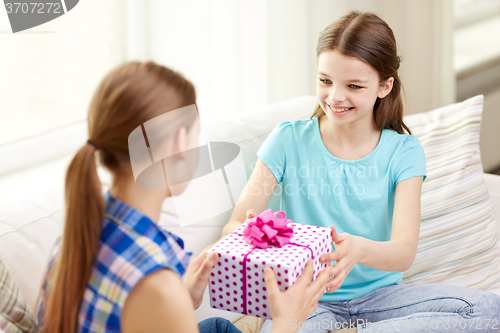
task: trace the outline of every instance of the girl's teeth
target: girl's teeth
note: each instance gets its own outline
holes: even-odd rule
[[[351,108],[342,108],[338,109],[334,108],[331,107],[332,110],[336,112],[341,112],[349,110]]]

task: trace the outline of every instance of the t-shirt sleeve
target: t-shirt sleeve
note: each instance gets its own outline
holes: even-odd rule
[[[398,153],[394,179],[396,184],[406,179],[418,176],[423,176],[424,181],[426,178],[426,164],[424,151],[417,137],[409,134],[405,139]]]
[[[257,152],[258,157],[262,160],[274,175],[279,185],[282,181],[286,165],[286,143],[290,142],[291,128],[292,124],[288,121],[286,121],[281,123],[271,132]]]

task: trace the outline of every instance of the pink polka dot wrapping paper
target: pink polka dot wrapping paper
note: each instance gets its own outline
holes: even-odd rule
[[[289,244],[280,247],[270,246],[266,249],[257,248],[243,240],[244,229],[247,223],[246,222],[206,252],[219,252],[219,258],[211,272],[208,285],[211,305],[212,308],[230,311],[262,318],[271,318],[264,278],[263,269],[268,266],[272,267],[280,290],[285,291],[297,281],[303,271],[308,260],[313,259],[314,266],[313,281],[318,276],[319,272],[332,263],[320,263],[319,259],[322,254],[332,252],[331,229],[294,223],[293,228],[293,234]],[[246,270],[244,277],[243,272],[244,265]],[[246,263],[243,262],[246,255]],[[246,295],[242,294],[245,289]]]

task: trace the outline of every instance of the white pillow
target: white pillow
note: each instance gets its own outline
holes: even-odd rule
[[[495,221],[492,214],[492,206],[484,180],[480,155],[479,142],[480,125],[483,105],[483,96],[479,95],[460,103],[453,104],[432,111],[406,116],[405,122],[420,141],[426,154],[427,178],[423,184],[421,199],[421,227],[417,255],[412,267],[406,271],[403,279],[403,283],[442,283],[481,289],[494,289],[500,287],[500,246],[497,235]]]

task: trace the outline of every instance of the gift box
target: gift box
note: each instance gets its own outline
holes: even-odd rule
[[[313,281],[330,262],[320,263],[319,259],[322,254],[331,252],[332,248],[331,229],[295,223],[285,217],[283,212],[274,213],[269,209],[254,218],[250,219],[207,251],[207,255],[213,252],[219,253],[219,258],[211,272],[208,284],[211,304],[212,308],[220,309],[263,318],[271,318],[264,277],[263,269],[268,266],[272,267],[280,290],[285,291],[296,282],[303,271],[308,260],[313,259],[314,266]]]

